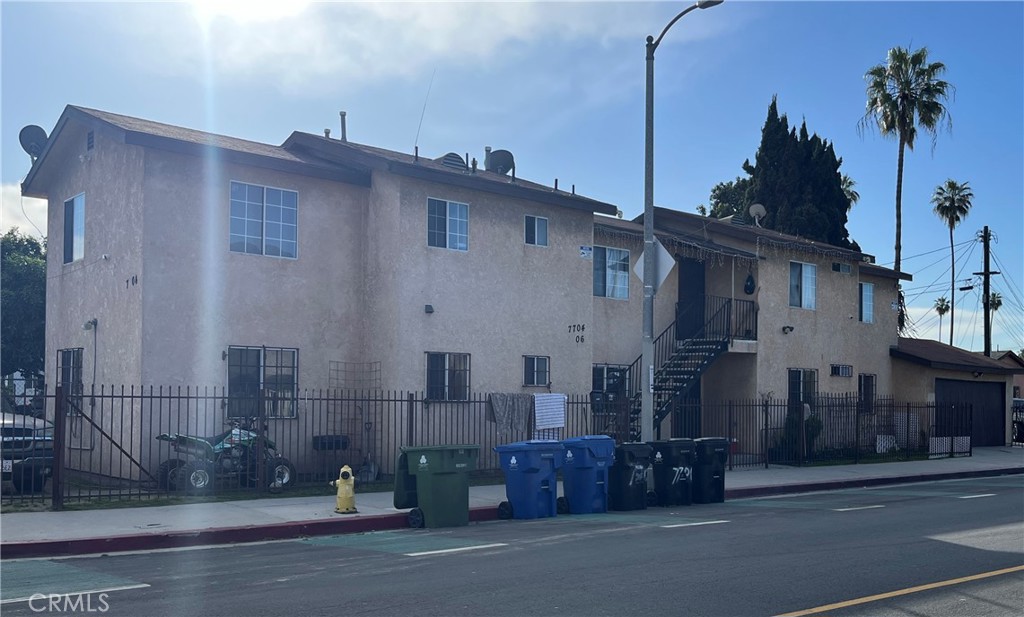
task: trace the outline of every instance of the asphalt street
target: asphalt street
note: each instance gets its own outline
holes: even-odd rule
[[[0,593],[4,615],[35,615],[45,611],[104,613],[110,615],[405,615],[734,616],[757,615],[912,615],[981,617],[1024,614],[1024,476],[1007,476],[730,501],[723,503],[521,521],[496,521],[449,529],[396,531],[321,537],[270,543],[60,559],[4,561]]]

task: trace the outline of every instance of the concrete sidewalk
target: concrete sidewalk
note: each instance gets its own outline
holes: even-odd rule
[[[325,486],[324,496],[266,499],[162,506],[55,512],[13,512],[0,515],[0,559],[100,553],[285,539],[312,536],[407,528],[407,510],[394,509],[392,492],[356,493],[357,514],[335,515],[333,489]],[[965,478],[1024,473],[1024,448],[975,448],[973,456],[917,461],[821,467],[780,467],[726,471],[726,500],[730,499],[946,479]],[[504,485],[470,487],[470,521],[496,520],[498,503],[506,499]]]

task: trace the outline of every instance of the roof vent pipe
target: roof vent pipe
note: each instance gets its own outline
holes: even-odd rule
[[[414,147],[414,162],[418,163],[419,155],[418,149],[418,145]]]
[[[328,139],[330,138],[330,135],[331,131],[329,128],[325,128],[324,131],[324,137]]]
[[[490,157],[492,149],[491,146],[485,146],[485,151],[484,166],[485,170],[490,170]]]
[[[557,191],[558,189],[558,178],[555,178],[554,183],[554,190]]]
[[[341,135],[341,141],[347,142],[346,117],[346,111],[340,111]]]

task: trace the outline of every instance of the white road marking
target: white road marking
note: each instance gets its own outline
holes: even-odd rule
[[[98,594],[126,590],[137,589],[150,587],[150,584],[136,584],[109,588],[65,592],[56,595],[66,596],[87,596],[93,594]],[[6,604],[20,602],[27,602],[31,600],[39,601],[49,597],[50,594],[40,594],[42,593],[26,597],[0,600],[0,604]]]
[[[728,523],[731,521],[723,520],[716,520],[714,521],[707,521],[697,522],[666,525],[660,527],[668,529],[673,528],[685,527],[700,526]]]
[[[490,548],[496,548],[508,545],[504,543],[496,543],[492,544],[455,548],[411,553],[407,553],[404,555],[411,557],[445,554]]]
[[[866,506],[843,508],[833,509],[833,511],[840,512],[845,512],[862,510],[884,508],[884,505],[870,505]]]
[[[962,496],[958,497],[961,499],[969,499],[987,497],[996,496],[996,494],[978,494],[974,495]]]

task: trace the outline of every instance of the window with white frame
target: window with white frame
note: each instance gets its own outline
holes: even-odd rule
[[[597,297],[603,297],[621,299],[628,299],[629,267],[629,250],[595,246],[593,246],[593,295]]]
[[[283,348],[240,346],[230,346],[227,353],[228,371],[228,417],[295,417],[297,393],[297,366],[298,350],[293,348]],[[261,401],[264,407],[261,415],[259,407]]]
[[[592,391],[607,393],[627,394],[630,390],[628,381],[629,371],[629,365],[595,364],[592,368]]]
[[[468,251],[468,204],[448,201],[432,198],[428,198],[428,246],[463,251]]]
[[[830,376],[837,377],[852,377],[852,365],[835,364],[831,364],[830,367]]]
[[[789,302],[790,306],[812,310],[815,310],[816,272],[816,265],[799,262],[790,262],[790,273]]]
[[[529,245],[544,246],[548,246],[548,219],[546,218],[527,215],[525,218],[525,243]]]
[[[470,355],[462,353],[432,352],[427,352],[427,365],[426,386],[427,400],[450,401],[462,401],[469,400],[470,374]]]
[[[297,192],[293,191],[232,181],[230,185],[230,227],[229,248],[234,252],[292,258],[297,258]]]
[[[84,258],[84,219],[85,197],[83,193],[64,202],[63,254],[63,263],[70,263]]]
[[[524,373],[523,386],[545,386],[550,385],[550,374],[549,370],[550,362],[550,358],[543,356],[524,356]]]
[[[788,399],[791,404],[795,402],[804,403],[813,405],[815,396],[818,390],[817,379],[817,370],[813,369],[792,368],[788,370]]]
[[[873,296],[874,284],[868,283],[859,283],[859,321],[866,323],[873,323]]]

